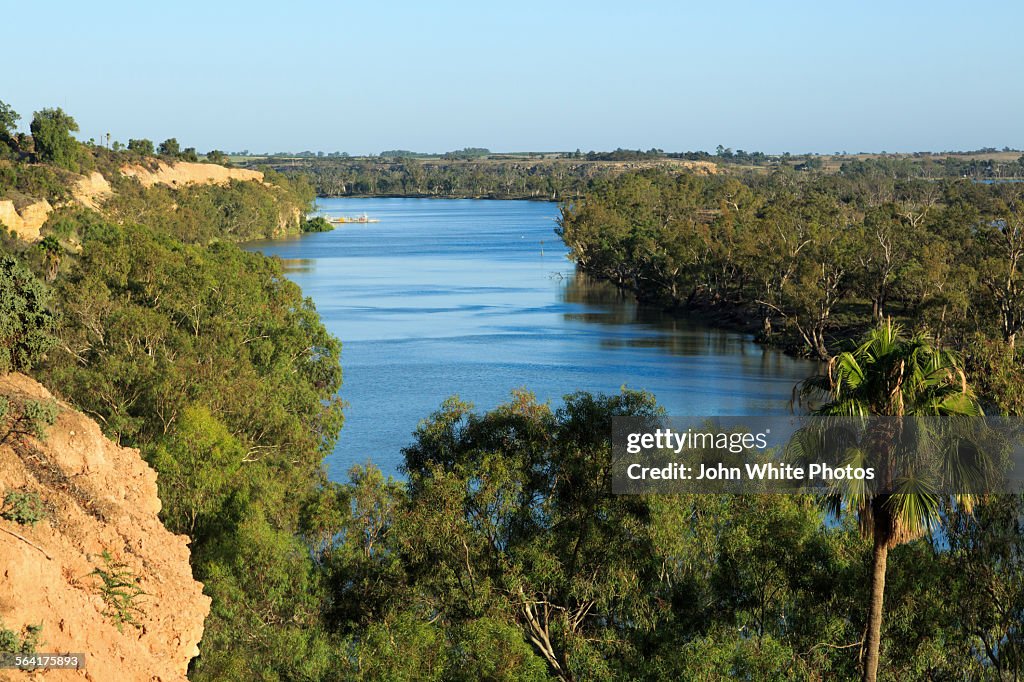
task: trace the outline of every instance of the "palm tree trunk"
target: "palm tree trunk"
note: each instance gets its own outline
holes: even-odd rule
[[[883,612],[883,603],[886,573],[888,548],[888,538],[877,530],[874,534],[874,546],[869,611],[865,647],[866,653],[862,678],[863,682],[876,682],[880,650],[881,627]]]

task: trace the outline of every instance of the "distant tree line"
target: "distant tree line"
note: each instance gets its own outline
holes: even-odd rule
[[[1024,407],[1014,383],[1024,379],[1024,360],[1019,342],[1024,325],[1024,183],[986,184],[968,181],[894,180],[886,175],[850,174],[809,177],[781,174],[742,181],[735,177],[675,175],[653,170],[623,175],[597,184],[580,199],[563,204],[559,231],[579,268],[637,293],[641,298],[677,309],[711,309],[759,334],[761,338],[827,360],[846,339],[855,336],[887,316],[893,316],[968,354],[980,386],[1004,385],[991,396],[1005,406]]]
[[[289,175],[302,175],[310,178],[319,196],[412,196],[445,198],[468,197],[509,199],[513,198],[555,200],[578,195],[600,174],[619,172],[593,164],[519,160],[495,162],[490,161],[399,159],[362,159],[264,161],[253,165],[257,168],[271,168]]]

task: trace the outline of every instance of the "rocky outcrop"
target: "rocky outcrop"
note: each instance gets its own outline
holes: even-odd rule
[[[25,241],[38,241],[40,237],[40,229],[54,208],[45,200],[27,204],[18,209],[13,200],[0,200],[0,222],[4,229],[16,232],[19,238]]]
[[[278,226],[274,236],[284,236],[297,233],[300,229],[300,225],[302,218],[302,212],[297,206],[290,209],[282,208],[279,214]]]
[[[86,654],[85,670],[49,670],[40,678],[50,680],[184,681],[190,659],[196,656],[210,602],[192,576],[186,537],[172,535],[160,522],[155,472],[142,460],[137,450],[120,447],[105,438],[96,423],[62,402],[59,414],[44,443],[28,437],[0,445],[0,493],[15,490],[38,494],[47,510],[45,519],[30,527],[0,517],[0,619],[7,629],[17,630],[27,625],[41,625],[39,652],[82,652]],[[112,562],[123,565],[143,594],[134,599],[136,623],[117,623],[103,597],[96,569],[105,570]],[[41,401],[52,398],[46,389],[26,376],[11,374],[0,378],[0,395]]]
[[[157,184],[163,184],[175,187],[180,187],[191,184],[226,184],[232,180],[263,182],[264,176],[262,172],[247,169],[229,168],[217,164],[182,162],[168,164],[162,161],[157,161],[154,170],[142,165],[129,165],[121,168],[122,175],[137,178],[145,188]]]
[[[113,195],[111,186],[101,173],[94,171],[75,182],[70,190],[74,200],[91,209],[98,209],[103,201]]]

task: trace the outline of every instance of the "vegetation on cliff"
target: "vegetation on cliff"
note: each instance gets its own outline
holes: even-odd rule
[[[164,525],[191,538],[193,571],[214,601],[193,675],[200,680],[291,678],[299,659],[324,660],[309,651],[323,649],[317,572],[300,525],[300,510],[325,487],[322,459],[332,448],[341,424],[339,342],[328,335],[310,301],[283,275],[280,263],[227,243],[299,230],[299,218],[313,196],[307,184],[271,175],[268,184],[255,182],[147,188],[112,171],[139,155],[97,149],[76,143],[72,155],[107,169],[114,193],[97,212],[66,201],[43,227],[44,240],[33,246],[3,235],[3,272],[7,273],[0,310],[4,370],[33,368],[37,377],[99,422],[110,439],[137,448],[157,471]],[[35,140],[21,139],[3,177],[10,181],[1,191],[32,190],[28,178],[51,178],[55,196],[70,196],[73,178],[30,151]]]
[[[327,333],[310,301],[284,275],[280,262],[241,250],[231,241],[279,233],[281,206],[300,206],[309,186],[268,175],[272,183],[148,188],[112,173],[126,160],[145,165],[156,146],[143,139],[122,152],[85,145],[74,156],[108,174],[114,192],[97,211],[67,203],[52,214],[37,245],[3,237],[13,295],[0,306],[0,330],[30,328],[41,334],[23,365],[90,416],[118,443],[138,447],[157,473],[164,525],[191,538],[193,572],[213,601],[201,647],[189,673],[194,680],[471,680],[854,679],[864,670],[865,631],[872,632],[882,676],[889,679],[1008,679],[1024,668],[1024,541],[1021,497],[992,497],[969,513],[952,503],[937,508],[947,531],[893,546],[887,557],[886,618],[868,627],[872,547],[847,515],[829,519],[809,496],[614,496],[609,485],[611,417],[659,415],[653,396],[625,391],[618,396],[569,395],[557,410],[522,392],[485,414],[453,398],[422,423],[405,455],[406,483],[386,479],[372,466],[356,467],[346,483],[326,481],[321,463],[341,429],[339,343]],[[979,393],[1012,411],[1020,395],[1014,341],[1019,320],[1009,248],[1017,198],[1013,188],[883,181],[869,173],[843,178],[795,174],[718,178],[651,170],[600,179],[582,199],[567,203],[561,230],[581,266],[662,303],[755,312],[767,337],[782,333],[820,353],[888,315],[903,317],[968,350],[975,372]],[[31,138],[18,138],[0,168],[4,193],[51,186],[56,201],[72,172],[40,161]],[[554,187],[524,171],[506,187],[551,198],[588,188],[593,178]],[[6,334],[0,345],[13,358],[23,336]],[[170,139],[159,146],[166,155],[188,153]],[[113,617],[127,623],[138,614],[115,608]]]

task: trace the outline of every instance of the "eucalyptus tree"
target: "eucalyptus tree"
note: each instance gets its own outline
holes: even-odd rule
[[[420,592],[426,613],[450,627],[497,620],[515,628],[552,675],[562,681],[619,679],[640,634],[655,626],[666,607],[647,588],[657,580],[647,501],[640,497],[611,495],[611,418],[618,415],[653,419],[661,413],[650,395],[627,390],[618,396],[593,396],[584,392],[566,396],[564,407],[554,411],[525,392],[517,392],[511,401],[482,416],[473,414],[467,404],[451,399],[416,431],[416,442],[405,451],[411,509],[405,518],[401,553]]]
[[[7,141],[12,139],[17,127],[17,123],[21,117],[10,105],[0,100],[0,141]]]
[[[71,170],[77,170],[79,148],[78,143],[70,134],[79,130],[77,122],[60,108],[52,109],[46,108],[35,113],[30,126],[36,153],[40,160],[52,163]]]
[[[978,268],[984,291],[983,298],[989,298],[995,307],[1002,337],[1013,348],[1018,334],[1024,327],[1024,194],[1016,187],[1004,191],[996,201],[993,212],[984,219],[979,229],[982,252],[982,258]]]

